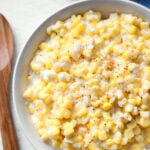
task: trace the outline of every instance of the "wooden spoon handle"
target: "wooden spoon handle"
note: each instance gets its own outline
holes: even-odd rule
[[[3,146],[3,150],[18,150],[18,146],[15,133],[12,120],[11,114],[9,106],[10,106],[8,99],[9,95],[8,97],[8,89],[7,82],[4,82],[4,80],[1,82],[0,83],[0,112],[1,116],[0,117],[0,125],[2,138]],[[0,72],[0,78],[3,79],[1,78],[2,74]],[[5,75],[3,74],[5,77],[6,75],[5,73]]]

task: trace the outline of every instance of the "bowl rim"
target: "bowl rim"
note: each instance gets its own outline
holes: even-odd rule
[[[80,0],[76,2],[72,2],[68,4],[63,7],[58,8],[57,10],[52,12],[52,14],[39,24],[30,35],[28,39],[26,41],[24,45],[22,50],[20,51],[19,52],[15,62],[13,68],[11,79],[11,94],[12,106],[14,109],[14,113],[16,113],[16,116],[20,125],[22,132],[25,136],[26,138],[33,147],[33,148],[37,149],[37,145],[36,147],[35,145],[32,138],[28,135],[28,131],[24,125],[23,126],[22,120],[19,115],[18,110],[16,103],[15,92],[15,82],[16,82],[18,66],[20,61],[22,61],[21,58],[30,42],[30,40],[34,38],[36,34],[36,33],[42,26],[48,22],[52,16],[54,16],[64,10],[70,8],[68,7],[72,7],[77,4],[80,5],[82,3],[87,3],[91,1],[95,2],[99,2],[104,0]],[[124,3],[136,6],[141,9],[142,9],[146,12],[150,12],[150,9],[145,6],[142,5],[136,2],[135,2],[128,0],[106,0],[104,1],[113,2],[117,2]]]

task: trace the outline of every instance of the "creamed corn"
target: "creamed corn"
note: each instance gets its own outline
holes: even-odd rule
[[[40,44],[30,64],[29,74],[27,78],[28,83],[23,95],[26,100],[26,104],[29,112],[31,114],[34,125],[38,132],[42,140],[52,143],[53,146],[64,150],[143,150],[150,142],[150,30],[149,23],[138,17],[130,14],[123,14],[111,13],[108,18],[104,19],[100,12],[95,12],[91,10],[79,15],[73,15],[68,19],[64,21],[58,21],[47,28],[48,39]]]

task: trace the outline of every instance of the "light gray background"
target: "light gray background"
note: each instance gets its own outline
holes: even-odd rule
[[[27,40],[36,28],[47,18],[54,12],[60,8],[65,6],[73,2],[78,1],[76,0],[0,0],[0,13],[1,13],[6,17],[12,28],[12,29],[14,36],[14,46],[15,44],[14,51],[15,51],[14,58],[14,64],[18,54],[23,48]],[[34,150],[34,149],[31,144],[22,133],[22,129],[19,122],[15,112],[12,105],[12,107],[13,117],[15,125],[17,135],[18,143],[19,141],[20,150]],[[2,146],[1,137],[0,135],[0,150],[2,150]]]

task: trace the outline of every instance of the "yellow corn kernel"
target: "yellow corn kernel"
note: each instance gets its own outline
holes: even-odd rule
[[[140,93],[140,88],[135,88],[134,91],[138,96]],[[137,87],[141,86],[139,85],[141,84],[137,84]]]
[[[44,51],[47,52],[51,52],[53,49],[54,48],[50,45],[47,45],[49,46],[45,48]]]
[[[129,103],[133,105],[137,105],[137,103],[136,99],[129,99]]]
[[[42,124],[38,119],[38,121],[35,121],[35,124],[34,122],[36,129],[40,130],[38,129],[44,128],[43,122]]]
[[[31,104],[29,104],[28,109],[29,113],[32,114],[35,112],[35,106]]]
[[[27,99],[27,100],[31,102],[35,100],[36,96],[34,93],[33,89],[31,88],[29,88],[25,90],[23,94],[23,97]]]
[[[45,89],[43,88],[47,85],[46,84],[44,81],[38,80],[34,86],[35,90],[36,88],[39,93],[42,89]]]
[[[79,35],[84,29],[84,25],[85,24],[81,23],[77,25],[77,30]]]
[[[99,37],[98,36],[95,40],[95,44],[99,46],[100,45],[104,42],[104,39]]]
[[[48,141],[49,139],[48,134],[46,133],[42,135],[41,138],[43,141]]]
[[[145,136],[146,134],[145,139],[146,144],[149,144],[150,142],[150,127],[149,127],[145,129]]]
[[[89,123],[95,125],[99,125],[100,121],[100,119],[99,119],[95,117],[95,118],[89,120]]]
[[[38,134],[41,136],[47,133],[47,130],[43,128],[39,128],[41,129],[38,129]]]
[[[101,109],[96,109],[94,113],[96,118],[97,116],[98,118],[102,116],[102,112]]]
[[[95,95],[99,96],[101,94],[100,91],[100,86],[98,85],[93,85],[95,86],[91,86],[91,90]]]
[[[124,137],[128,139],[131,139],[134,135],[133,130],[131,129],[125,129],[124,132]]]
[[[56,84],[54,82],[50,82],[47,84],[47,88],[48,88],[52,91],[56,88]]]
[[[99,134],[99,130],[97,129],[94,130],[92,135],[93,135],[95,139],[97,139]]]
[[[125,112],[131,113],[133,110],[133,105],[129,104],[128,103],[125,107]]]
[[[30,65],[33,72],[39,72],[40,68],[39,67],[36,63],[31,62],[31,64]]]
[[[122,138],[118,137],[114,137],[114,143],[119,145],[120,144],[122,143]]]
[[[146,59],[149,64],[150,61],[150,53],[149,49],[145,48],[143,51],[145,54]]]
[[[136,34],[137,30],[137,27],[133,25],[132,25],[130,29],[128,29],[128,32],[131,34]]]
[[[122,56],[124,58],[122,59],[128,60],[130,57],[130,53],[128,52],[124,52]]]
[[[91,79],[87,82],[88,86],[98,85],[97,84],[99,83],[97,79]]]
[[[46,42],[45,44],[44,42],[40,44],[39,48],[42,50],[44,50],[46,47]]]
[[[52,103],[52,98],[53,97],[49,96],[43,100],[46,105],[48,105]]]
[[[137,44],[136,47],[139,51],[140,50],[144,48],[144,44],[145,43],[141,42]]]
[[[87,115],[87,109],[83,107],[83,109],[81,105],[81,108],[82,109],[79,109],[77,113],[77,117],[82,117],[86,115]]]
[[[81,33],[84,29],[84,24],[83,23],[79,23],[76,28],[72,29],[71,32],[74,37],[79,37]]]
[[[62,127],[63,131],[63,133],[65,136],[69,136],[73,134],[74,133],[74,129],[72,124],[73,123],[67,122],[63,125],[63,129]]]
[[[45,114],[43,113],[39,113],[37,116],[40,121],[43,121],[45,118]]]
[[[144,67],[144,75],[147,79],[148,78],[150,77],[150,67]]]
[[[114,143],[115,142],[111,139],[108,139],[106,142],[108,146],[112,146]]]
[[[81,142],[82,140],[82,136],[80,135],[75,136],[73,139],[75,142]]]
[[[71,116],[71,111],[70,111],[67,109],[62,109],[60,116],[61,114],[62,116],[62,118],[69,119]]]
[[[105,131],[100,131],[98,135],[99,140],[102,141],[106,141],[104,140],[108,139],[108,137],[109,137],[107,132]]]
[[[35,104],[36,109],[38,110],[42,110],[44,107],[43,102],[41,101],[37,101]]]
[[[73,96],[76,100],[77,99],[81,97],[81,94],[76,92],[76,93],[73,94]]]
[[[88,49],[90,50],[83,51],[83,56],[86,58],[91,58],[91,57],[93,53],[93,49]]]
[[[110,38],[111,36],[111,34],[109,33],[104,33],[103,36],[104,39],[106,40]]]
[[[57,140],[53,139],[51,139],[52,145],[57,148],[60,147],[61,142]]]
[[[72,97],[70,95],[66,95],[63,99],[63,106],[68,109],[72,109],[73,104]]]
[[[50,88],[48,84],[47,86],[42,89],[43,93],[50,94],[52,94],[52,91],[51,86]]]
[[[76,16],[72,16],[72,24],[74,27],[78,25],[80,23],[81,19]]]
[[[141,106],[142,111],[143,110],[147,110],[149,107],[147,105],[143,104]]]
[[[48,134],[50,137],[54,137],[60,134],[60,130],[59,126],[50,126],[48,132]]]
[[[47,126],[55,125],[56,126],[60,126],[61,125],[61,121],[57,119],[46,119],[46,121],[45,122]]]
[[[32,76],[28,76],[27,79],[29,82],[32,80]]]
[[[110,119],[108,119],[106,123],[106,127],[110,129],[114,127],[115,126],[114,122]]]
[[[147,22],[141,22],[140,24],[140,28],[143,29],[147,29],[149,27],[149,23]]]
[[[103,109],[106,111],[110,110],[112,108],[112,104],[108,102],[103,104]]]
[[[91,102],[92,106],[96,108],[97,107],[101,104],[101,101],[99,100],[94,101],[96,100],[92,101]]]
[[[96,116],[97,115],[93,112],[89,112],[88,115],[89,118],[95,118]]]
[[[128,128],[132,129],[136,127],[137,125],[135,121],[133,121],[128,124],[127,125]]]
[[[83,70],[81,69],[77,69],[74,73],[75,76],[79,77],[79,78],[83,76]]]
[[[100,146],[93,142],[91,142],[88,146],[88,150],[104,150],[104,149],[100,147]]]
[[[146,128],[150,126],[150,119],[148,118],[140,118],[140,122],[139,123],[141,127]]]
[[[43,90],[39,93],[39,98],[44,100],[45,99],[50,95]]]
[[[67,88],[67,84],[65,82],[61,82],[59,83],[58,84],[58,89],[59,89],[63,91],[65,91]]]
[[[141,97],[138,96],[136,100],[137,106],[138,106],[142,104],[142,100]]]
[[[104,98],[100,99],[102,102],[102,104],[104,104],[108,102],[108,98],[106,97],[102,97]]]
[[[95,28],[91,26],[92,30],[90,30],[87,28],[85,29],[85,33],[90,36],[92,36],[96,33],[97,33],[96,29]]]
[[[141,134],[141,130],[139,126],[137,126],[133,129],[134,135],[138,135]]]
[[[54,92],[52,99],[54,100],[52,101],[57,101],[58,99],[62,99],[62,97],[61,93],[57,92],[55,94]]]
[[[130,150],[141,150],[143,148],[144,144],[145,143],[137,143],[132,145],[131,144]]]
[[[49,60],[47,60],[47,62],[45,64],[46,69],[48,69],[48,70],[52,68],[52,62]]]
[[[111,81],[111,85],[114,86],[118,85],[117,84],[117,79],[116,81],[115,79]]]
[[[122,52],[120,52],[118,46],[116,45],[115,44],[112,48],[115,55],[119,56]]]

